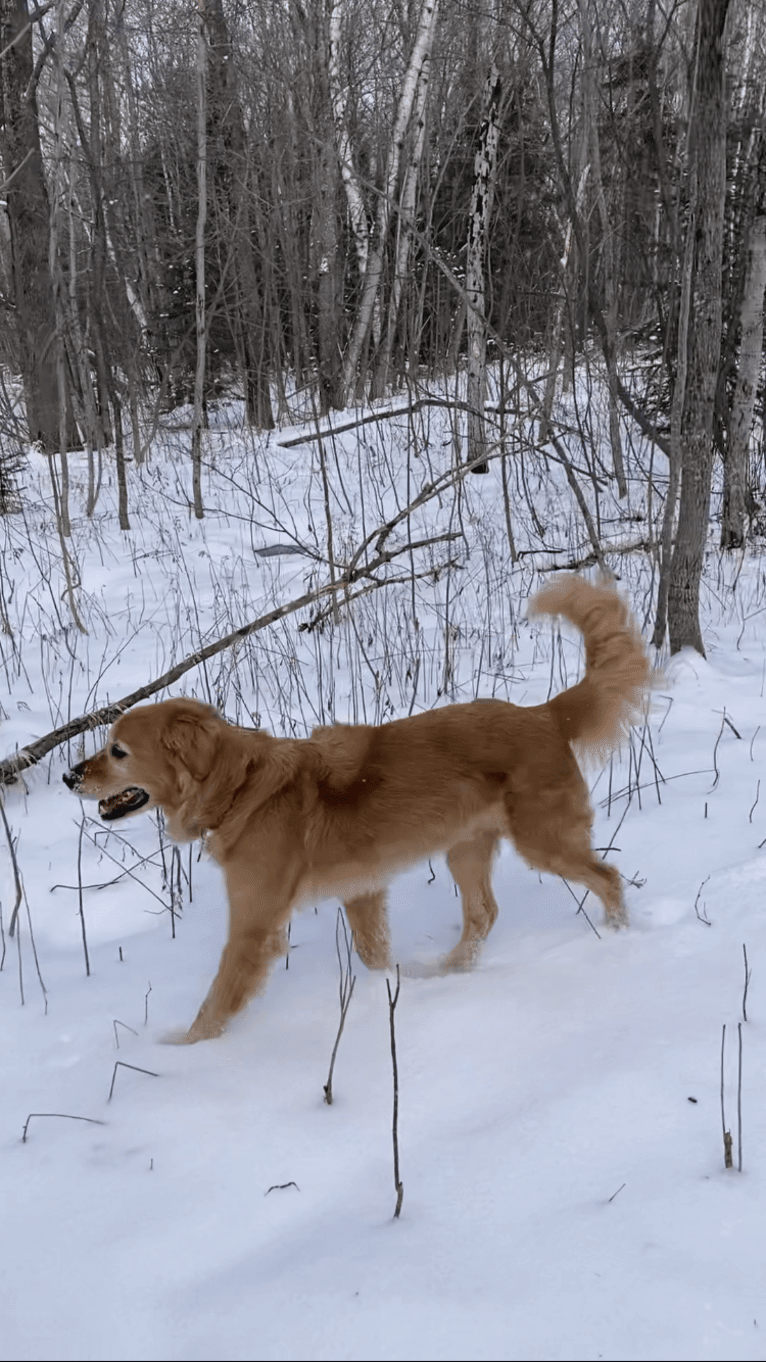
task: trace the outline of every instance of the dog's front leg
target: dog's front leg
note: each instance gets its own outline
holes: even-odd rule
[[[369,970],[382,970],[390,968],[390,944],[385,891],[381,890],[367,893],[345,901],[344,906],[353,937],[357,954]]]
[[[282,870],[258,874],[251,857],[244,863],[227,864],[225,868],[230,910],[230,929],[217,974],[195,1020],[184,1039],[190,1043],[219,1036],[230,1020],[265,984],[272,961],[286,950],[285,928],[294,902],[297,875],[289,876]]]

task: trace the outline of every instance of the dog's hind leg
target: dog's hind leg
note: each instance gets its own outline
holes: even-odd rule
[[[491,880],[492,861],[498,840],[496,833],[486,832],[478,834],[469,841],[460,842],[450,849],[447,859],[449,869],[462,895],[463,919],[463,931],[459,942],[441,963],[443,970],[464,970],[472,967],[480,947],[498,916],[498,907],[492,891]]]
[[[628,926],[628,916],[622,893],[621,878],[616,868],[599,860],[591,846],[592,815],[584,781],[581,788],[573,784],[561,791],[544,793],[538,800],[525,802],[522,808],[516,807],[509,817],[510,835],[520,855],[535,869],[560,875],[569,881],[584,885],[600,899],[604,907],[607,925],[617,928]]]
[[[344,906],[357,953],[367,968],[371,970],[382,970],[390,967],[390,938],[388,924],[385,891],[381,890],[357,896],[344,902]]]

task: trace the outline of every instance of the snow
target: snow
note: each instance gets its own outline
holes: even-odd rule
[[[591,899],[584,904],[597,936],[564,882],[530,872],[506,846],[494,872],[501,913],[472,974],[429,977],[428,969],[454,941],[460,911],[443,861],[401,875],[390,892],[394,949],[404,969],[396,1015],[403,1215],[394,1221],[389,1015],[385,981],[354,960],[357,982],[339,1049],[331,1108],[322,1099],[338,1018],[337,904],[321,902],[293,919],[289,959],[221,1039],[187,1048],[161,1044],[170,1027],[190,1023],[214,972],[226,929],[221,873],[194,848],[181,848],[183,910],[173,924],[153,814],[107,830],[61,784],[77,742],[54,753],[3,795],[25,889],[17,938],[7,938],[15,892],[9,855],[4,848],[0,1173],[4,1231],[0,1297],[2,1359],[761,1359],[764,1355],[764,1006],[766,840],[766,599],[758,555],[723,564],[711,549],[702,593],[707,660],[689,652],[667,664],[646,725],[604,771],[592,771],[596,843],[626,876],[631,931],[606,934]],[[14,637],[1,636],[6,753],[75,715],[132,691],[199,646],[324,580],[322,564],[303,555],[257,556],[254,549],[291,540],[325,553],[324,496],[316,443],[289,449],[249,442],[228,414],[207,437],[206,520],[189,519],[187,433],[160,435],[147,468],[130,468],[132,531],[119,534],[110,482],[91,522],[84,517],[85,466],[72,456],[74,540],[87,637],[70,625],[44,460],[31,456],[25,515],[4,520],[4,591]],[[498,465],[419,511],[412,538],[460,527],[462,542],[424,551],[418,563],[460,552],[462,571],[377,592],[354,605],[354,619],[303,633],[288,619],[184,677],[173,689],[219,702],[232,717],[301,735],[317,721],[366,717],[370,722],[480,692],[531,704],[577,677],[579,640],[525,620],[524,602],[539,580],[529,562],[549,563],[514,492],[514,534],[534,555],[520,568],[509,561]],[[339,437],[327,460],[337,557],[449,464],[449,430],[430,412],[419,459],[406,471],[407,418]],[[549,541],[574,554],[583,537],[567,493],[526,470]],[[650,573],[645,558],[614,555],[642,624],[650,615]],[[720,1096],[721,1032],[725,1023],[725,1118],[734,1140],[734,1170],[724,1170]],[[738,1023],[742,1022],[742,1172],[738,1165]],[[81,880],[90,969],[86,978],[78,888]],[[743,1022],[744,943],[752,975]],[[640,510],[640,469],[634,469],[632,508]]]

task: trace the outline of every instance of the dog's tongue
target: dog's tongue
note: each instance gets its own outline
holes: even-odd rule
[[[130,787],[113,796],[100,800],[98,807],[100,817],[105,821],[113,821],[141,808],[150,798],[149,794],[139,787]]]

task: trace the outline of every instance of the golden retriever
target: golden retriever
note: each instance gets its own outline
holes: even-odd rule
[[[214,982],[185,1038],[189,1043],[216,1036],[264,983],[272,960],[285,950],[285,928],[295,906],[330,894],[343,900],[359,958],[372,970],[391,966],[384,887],[396,871],[442,851],[462,896],[462,938],[442,963],[445,969],[469,968],[498,913],[491,885],[491,863],[500,836],[509,838],[530,866],[582,883],[602,900],[609,925],[628,925],[619,873],[594,855],[590,839],[593,812],[575,754],[608,754],[635,715],[649,683],[650,669],[641,637],[613,587],[566,575],[547,587],[530,603],[530,614],[561,614],[583,631],[587,663],[582,681],[545,703],[523,708],[495,699],[456,704],[380,725],[321,727],[308,739],[285,739],[228,725],[211,706],[184,697],[141,707],[119,716],[110,731],[106,748],[62,777],[76,794],[100,798],[100,817],[112,821],[143,808],[161,807],[173,838],[183,842],[205,835],[210,852],[223,868],[230,906],[229,935]]]

